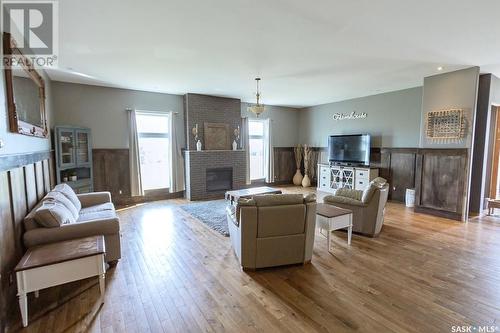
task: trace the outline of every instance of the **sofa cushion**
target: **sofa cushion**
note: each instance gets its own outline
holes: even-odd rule
[[[335,196],[340,196],[349,198],[357,200],[362,200],[363,191],[359,190],[350,189],[346,188],[341,188],[336,190]]]
[[[75,219],[72,214],[65,205],[59,202],[51,200],[47,200],[42,203],[41,206],[36,209],[35,215],[35,219],[40,226],[51,228],[54,227],[59,227],[64,224],[74,223]]]
[[[79,212],[81,209],[81,203],[73,189],[68,185],[64,183],[63,184],[59,184],[52,190],[55,191],[60,192],[66,196],[74,205]]]
[[[51,191],[41,200],[44,201],[54,201],[58,202],[62,204],[70,211],[73,216],[75,220],[78,219],[79,213],[77,209],[74,205],[65,195],[60,192],[55,191]]]
[[[87,207],[81,209],[80,211],[80,215],[84,215],[86,214],[93,213],[103,211],[114,211],[115,209],[114,205],[110,202],[106,203],[105,203]]]
[[[258,225],[257,236],[258,238],[265,237],[284,236],[304,233],[305,227],[305,222],[306,206],[302,203],[298,204],[290,205],[270,206],[258,207]]]
[[[325,203],[334,205],[338,203],[339,204],[347,204],[355,206],[359,206],[363,207],[367,206],[366,204],[361,201],[350,198],[339,196],[338,196],[329,195],[324,197],[324,199],[323,199]]]
[[[78,223],[83,222],[95,220],[102,220],[113,219],[117,218],[117,216],[114,210],[101,210],[103,211],[90,212],[85,214],[81,214],[77,220]]]
[[[255,201],[257,206],[261,207],[270,206],[290,205],[299,204],[303,204],[304,198],[302,194],[269,194],[265,195],[259,195],[252,197]]]

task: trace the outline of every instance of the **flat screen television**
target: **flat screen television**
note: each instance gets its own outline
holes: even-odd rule
[[[356,166],[369,166],[370,162],[370,134],[357,134],[355,135],[336,135],[330,136],[328,141],[329,159],[330,163],[339,165]]]

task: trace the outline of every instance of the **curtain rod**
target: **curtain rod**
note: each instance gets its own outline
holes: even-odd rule
[[[135,110],[140,112],[159,113],[166,113],[171,112],[176,115],[180,113],[176,111],[172,111],[156,110],[143,110],[137,109]],[[135,109],[129,108],[125,108],[125,111],[129,112],[134,110]]]

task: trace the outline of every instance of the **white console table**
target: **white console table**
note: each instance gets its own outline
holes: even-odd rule
[[[379,175],[379,169],[375,168],[363,167],[333,166],[320,163],[318,166],[318,191],[333,193],[340,188],[348,188],[358,190],[364,190],[369,184],[369,183]]]

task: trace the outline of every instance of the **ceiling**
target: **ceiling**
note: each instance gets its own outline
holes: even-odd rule
[[[234,97],[250,102],[254,101],[255,77],[261,77],[262,101],[267,104],[300,107],[320,104],[423,85],[423,77],[440,73],[436,68],[442,65],[444,72],[476,65],[484,72],[491,72],[500,77],[500,1],[440,0],[401,1],[373,0],[346,1],[332,0],[305,1],[301,0],[140,0],[65,0],[59,2],[59,69],[47,71],[53,80],[180,94],[189,92]]]

